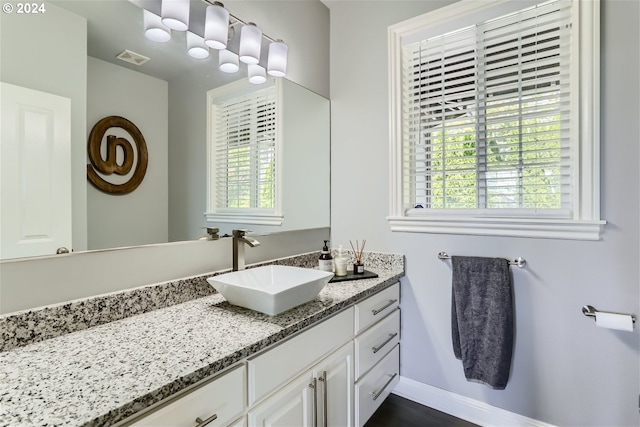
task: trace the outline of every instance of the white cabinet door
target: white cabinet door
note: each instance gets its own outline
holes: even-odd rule
[[[250,426],[256,426],[265,427],[269,426],[296,427],[300,426],[329,427],[352,427],[354,422],[354,396],[353,392],[354,368],[354,356],[353,343],[349,342],[289,384],[249,412],[248,420]]]
[[[70,99],[5,83],[0,83],[1,100],[0,179],[1,206],[0,213],[0,232],[1,236],[0,255],[2,259],[54,254],[59,247],[71,248],[71,130]]]
[[[318,364],[313,372],[314,377],[318,379],[317,414],[317,425],[324,427],[353,427],[354,413],[353,407],[354,403],[353,391],[354,371],[354,356],[353,343],[350,342]]]
[[[302,375],[259,405],[248,413],[248,425],[254,427],[293,427],[310,427],[315,426],[313,419],[315,415],[316,408],[314,403],[317,393],[317,381],[314,381],[309,372]]]

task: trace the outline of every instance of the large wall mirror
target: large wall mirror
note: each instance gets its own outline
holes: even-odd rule
[[[153,9],[156,1],[133,0],[85,1],[56,0],[44,2],[46,13],[32,14],[3,13],[0,19],[1,43],[0,82],[69,99],[70,133],[70,221],[72,240],[67,244],[74,252],[198,239],[206,234],[205,227],[219,227],[222,235],[237,227],[248,228],[260,232],[275,232],[330,226],[329,100],[290,81],[286,83],[300,88],[300,107],[317,111],[319,126],[313,129],[305,129],[305,123],[296,123],[302,129],[296,135],[313,134],[322,153],[309,158],[292,137],[283,141],[286,163],[296,174],[281,186],[285,209],[283,225],[275,227],[241,223],[208,223],[205,217],[207,182],[207,91],[247,77],[246,68],[233,75],[218,71],[218,51],[212,50],[208,59],[196,60],[187,54],[185,33],[173,32],[171,42],[156,44],[143,36],[143,6]],[[87,182],[87,138],[93,126],[106,116],[121,116],[135,124],[144,135],[148,152],[148,167],[143,181],[131,194],[113,195],[102,192]],[[23,230],[24,214],[14,212],[12,224],[2,212],[3,241],[7,230]],[[47,167],[29,171],[28,182],[48,182],[51,171]],[[134,52],[123,56],[138,54],[151,59],[142,66],[123,61],[116,56],[126,51]],[[192,22],[202,18],[206,4],[200,0],[192,0]],[[30,218],[46,235],[48,226],[40,213]],[[273,8],[309,7],[288,2],[267,2]],[[305,192],[306,183],[324,183],[323,191]],[[303,164],[320,165],[321,173],[306,174]],[[245,14],[253,2],[231,2],[227,6],[237,5]],[[296,206],[302,206],[318,215],[296,214]],[[31,254],[12,255],[3,250],[0,256],[4,259],[23,257]],[[55,253],[50,248],[40,255]],[[9,140],[3,135],[2,144]],[[290,57],[296,51],[290,48]]]

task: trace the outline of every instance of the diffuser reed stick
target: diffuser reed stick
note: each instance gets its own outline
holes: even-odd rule
[[[350,244],[354,253],[355,259],[357,263],[361,263],[364,249],[367,240],[363,240],[361,248],[358,240],[356,240],[356,243],[355,248],[351,241],[350,240]]]

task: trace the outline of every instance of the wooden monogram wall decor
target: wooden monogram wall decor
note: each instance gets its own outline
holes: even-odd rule
[[[88,141],[88,155],[91,163],[87,165],[87,178],[95,187],[106,193],[119,195],[131,193],[139,186],[145,175],[148,162],[148,154],[145,140],[141,132],[131,121],[119,116],[109,116],[100,120],[92,129]],[[131,171],[134,165],[134,149],[127,139],[107,134],[106,149],[106,158],[102,158],[100,150],[103,138],[109,129],[115,127],[123,129],[130,135],[137,150],[137,160],[135,170],[127,182],[120,184],[115,184],[105,181],[98,173],[105,175],[110,175],[114,173],[121,176],[126,175]],[[123,159],[120,165],[116,159],[118,146],[123,151]]]

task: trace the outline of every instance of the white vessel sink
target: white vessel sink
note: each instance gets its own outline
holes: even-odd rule
[[[333,273],[319,270],[297,267],[274,265],[268,265],[209,277],[207,281],[231,304],[251,309],[269,315],[276,315],[299,305],[313,300],[329,281],[333,277]]]

